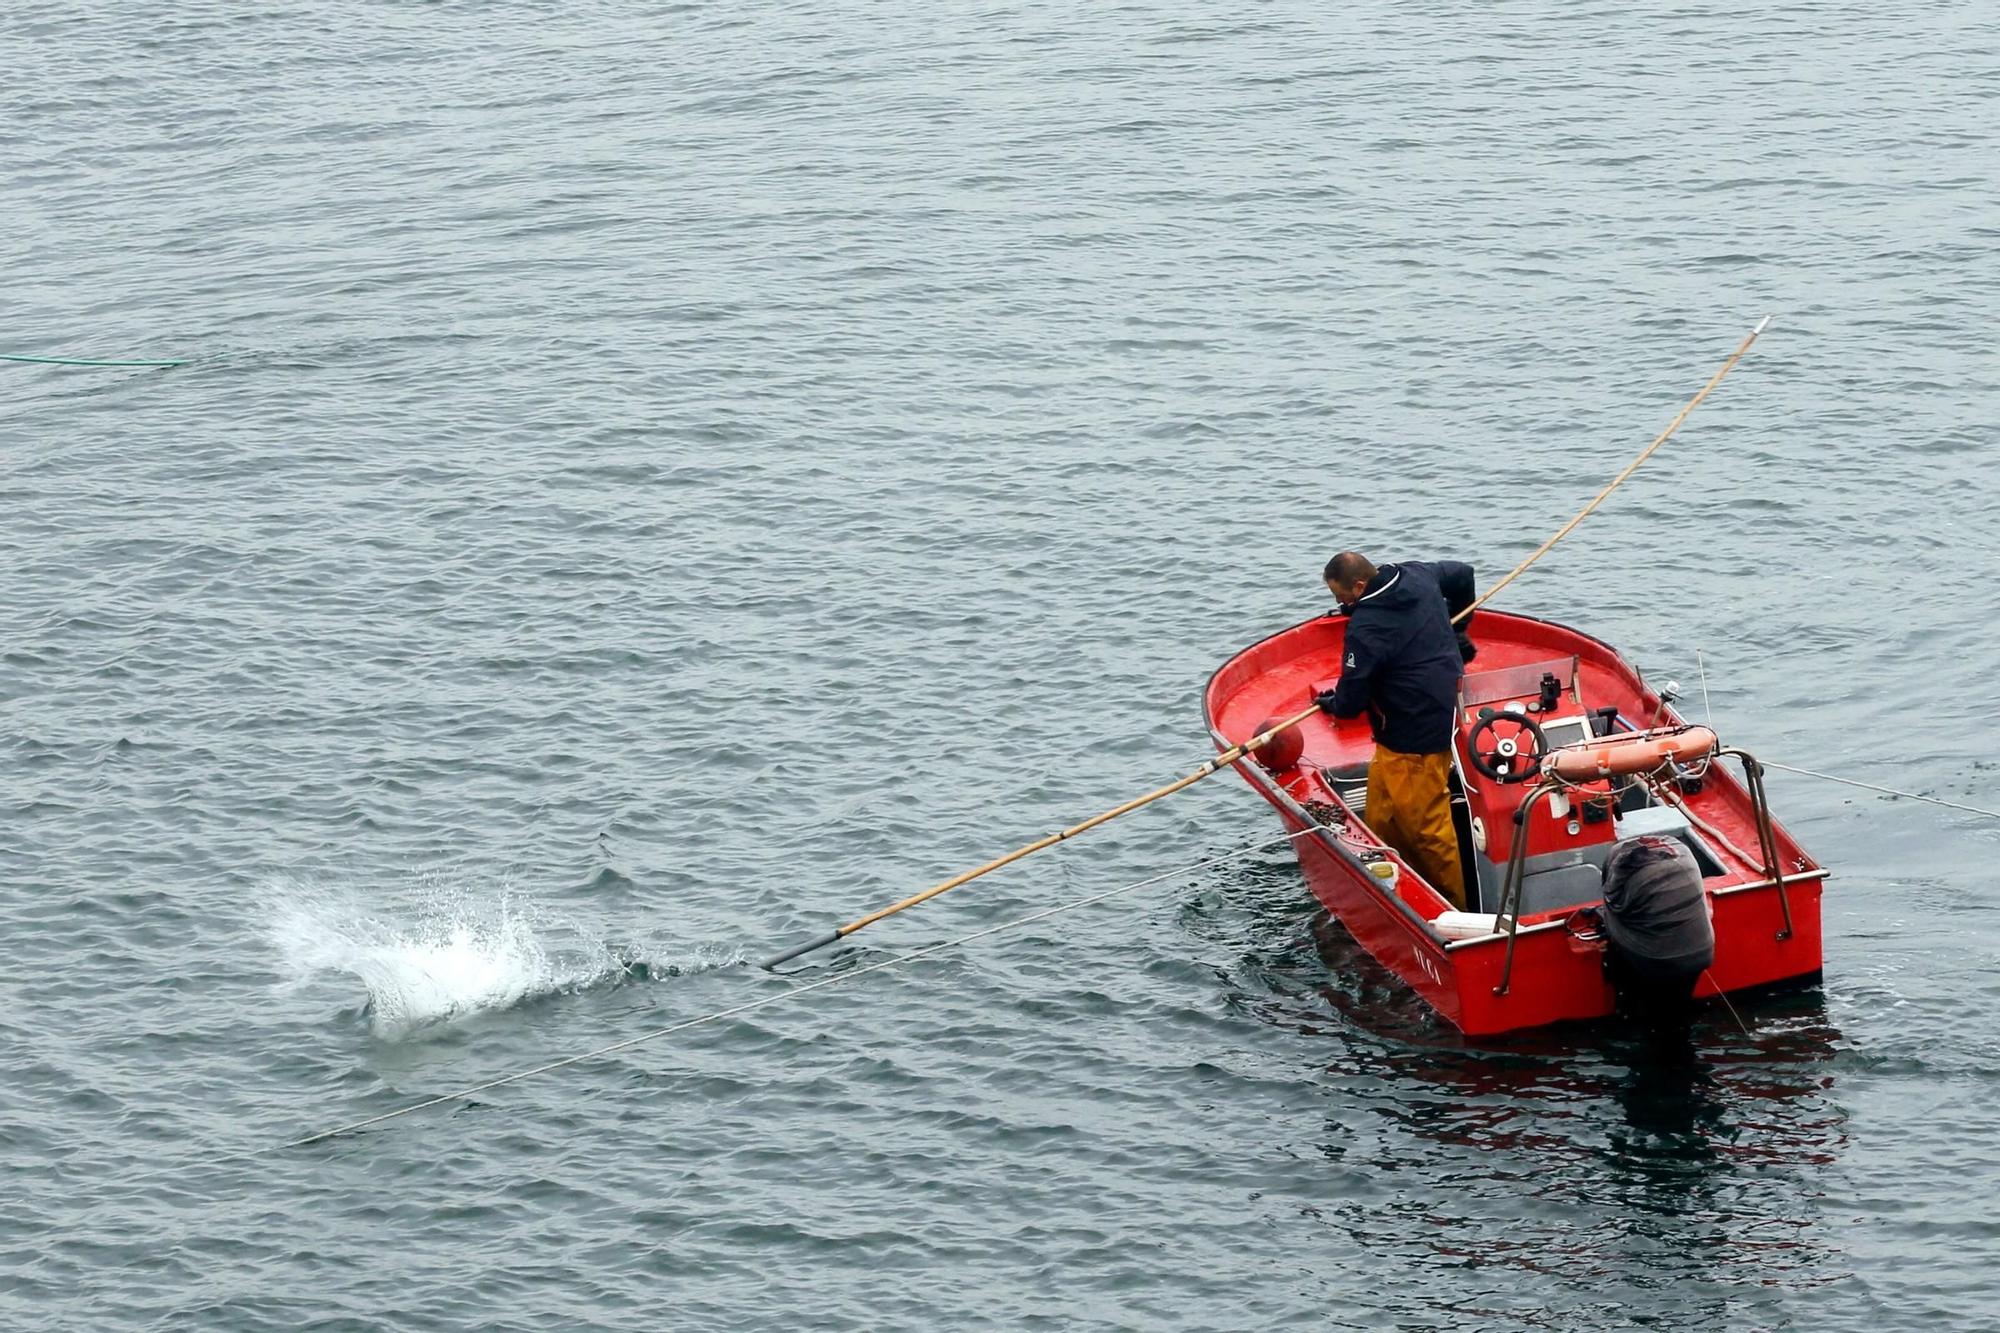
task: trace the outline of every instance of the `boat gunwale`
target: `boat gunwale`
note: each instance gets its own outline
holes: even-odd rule
[[[1753,891],[1774,889],[1778,883],[1768,878],[1748,883],[1723,885],[1704,889],[1710,899],[1730,897]],[[1468,946],[1504,942],[1508,935],[1503,929],[1490,934],[1474,936],[1448,941],[1444,947],[1448,953]],[[1564,917],[1521,926],[1516,933],[1517,937],[1524,937],[1562,927],[1567,923],[1567,913],[1577,909],[1556,909],[1565,913]],[[1830,872],[1820,867],[1810,871],[1780,877],[1784,886],[1823,882],[1830,877]],[[1577,905],[1583,907],[1596,906],[1594,902]]]
[[[1243,658],[1268,643],[1322,620],[1339,618],[1334,612],[1324,612],[1275,631],[1241,648],[1212,671],[1203,688],[1203,707],[1211,734],[1226,745],[1230,744],[1216,732],[1216,720],[1210,709],[1210,702],[1218,678]],[[1516,612],[1494,610],[1487,613],[1540,625],[1575,636],[1605,650],[1629,671],[1645,693],[1652,693],[1641,672],[1614,644],[1565,624]]]
[[[1406,926],[1416,926],[1415,935],[1445,957],[1468,947],[1504,943],[1510,936],[1504,932],[1448,940],[1408,902],[1382,885],[1327,827],[1315,820],[1281,783],[1246,753],[1233,763],[1267,800],[1305,825],[1354,872],[1352,876],[1379,897],[1393,904]],[[1333,616],[1323,612],[1268,634],[1235,652],[1212,672],[1203,689],[1203,709],[1212,740],[1224,751],[1236,744],[1218,730],[1213,706],[1217,680],[1243,658],[1275,640]],[[1633,676],[1643,696],[1653,693],[1639,670],[1614,644],[1566,624],[1515,612],[1497,611],[1493,614],[1550,628],[1601,648]],[[1706,890],[1711,900],[1806,882],[1821,884],[1831,876],[1827,868],[1815,866],[1807,871],[1739,884],[1729,884]],[[1515,939],[1564,929],[1566,917],[1519,926],[1512,934]]]
[[[1234,764],[1261,794],[1284,812],[1293,815],[1351,870],[1354,879],[1396,909],[1405,926],[1415,926],[1415,935],[1436,953],[1445,954],[1448,945],[1416,908],[1367,873],[1361,859],[1346,848],[1332,830],[1315,819],[1266,771],[1245,753]],[[1210,735],[1224,750],[1232,744],[1211,723]]]

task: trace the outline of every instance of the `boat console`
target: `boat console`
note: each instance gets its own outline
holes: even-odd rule
[[[1526,833],[1517,912],[1529,915],[1590,903],[1600,898],[1602,865],[1617,842],[1650,833],[1675,836],[1689,846],[1706,874],[1721,874],[1723,867],[1679,810],[1660,801],[1647,784],[1610,775],[1567,784],[1562,790],[1537,793],[1524,809],[1522,804],[1547,755],[1584,746],[1596,739],[1639,730],[1613,706],[1591,708],[1582,696],[1576,656],[1469,674],[1460,682],[1454,762],[1465,862],[1474,869],[1467,902],[1476,911],[1497,912],[1517,831]]]

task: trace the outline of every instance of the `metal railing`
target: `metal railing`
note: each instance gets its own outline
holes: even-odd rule
[[[1507,945],[1501,977],[1492,994],[1503,997],[1509,990],[1519,927],[1519,907],[1523,889],[1530,812],[1539,799],[1567,788],[1569,784],[1545,777],[1526,795],[1514,813],[1515,830],[1497,910],[1507,923]],[[1792,938],[1795,927],[1775,829],[1763,780],[1764,768],[1750,753],[1736,747],[1715,750],[1714,757],[1733,756],[1741,760],[1756,829],[1764,879],[1777,893],[1784,924],[1774,937],[1781,941]]]

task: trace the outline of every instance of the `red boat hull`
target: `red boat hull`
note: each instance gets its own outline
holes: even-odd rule
[[[1510,967],[1505,933],[1448,941],[1431,923],[1449,904],[1345,809],[1338,788],[1325,777],[1373,753],[1365,731],[1317,717],[1303,724],[1305,752],[1299,765],[1272,774],[1246,758],[1238,768],[1294,834],[1299,862],[1312,894],[1370,954],[1467,1035],[1490,1035],[1562,1022],[1607,1017],[1615,1010],[1615,996],[1603,972],[1603,942],[1571,910],[1521,915]],[[1706,882],[1717,943],[1715,960],[1696,987],[1697,998],[1816,976],[1822,966],[1821,883],[1826,876],[1782,829],[1775,829],[1785,871],[1782,887],[1740,850],[1754,835],[1745,788],[1719,773],[1699,801],[1703,825],[1716,840],[1722,868]],[[1337,675],[1342,621],[1326,618],[1295,627],[1246,651],[1215,674],[1206,702],[1218,748],[1248,739],[1266,716],[1295,714],[1328,673]],[[1481,615],[1481,656],[1530,658],[1554,648],[1589,649],[1600,680],[1580,671],[1578,679],[1621,706],[1667,712],[1630,667],[1607,646],[1558,625],[1490,612]],[[1366,867],[1388,859],[1402,872],[1387,886]]]

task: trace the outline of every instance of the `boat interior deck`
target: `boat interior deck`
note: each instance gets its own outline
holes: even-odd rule
[[[1498,782],[1473,770],[1466,739],[1487,710],[1533,717],[1551,747],[1615,733],[1683,722],[1613,648],[1573,630],[1525,617],[1482,611],[1470,627],[1479,652],[1460,683],[1452,788],[1468,911],[1495,912],[1514,831],[1513,814],[1534,784]],[[1753,805],[1744,783],[1728,768],[1741,762],[1721,756],[1680,769],[1664,781],[1613,780],[1540,802],[1532,813],[1519,914],[1523,922],[1549,918],[1601,900],[1601,864],[1618,841],[1648,833],[1678,837],[1691,848],[1713,893],[1768,882]],[[1344,621],[1326,616],[1285,631],[1239,657],[1210,683],[1210,720],[1220,738],[1234,743],[1254,735],[1270,721],[1294,715],[1339,678]],[[1337,720],[1318,714],[1299,725],[1305,749],[1299,763],[1273,776],[1291,799],[1309,810],[1332,805],[1344,818],[1366,823],[1365,785],[1375,746],[1366,718]],[[1430,921],[1452,904],[1395,856],[1400,895]],[[1784,875],[1816,868],[1782,828],[1774,828]]]

